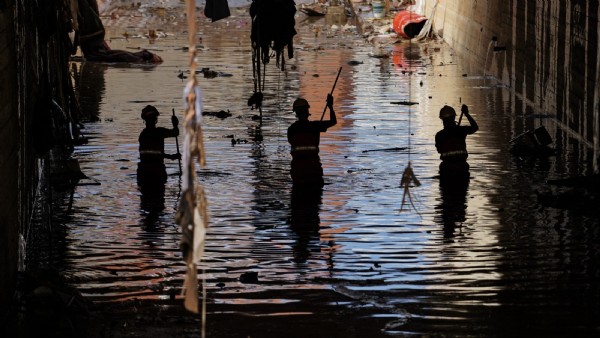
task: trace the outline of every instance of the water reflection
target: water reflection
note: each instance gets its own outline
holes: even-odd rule
[[[138,183],[140,191],[140,205],[141,209],[148,212],[152,214],[156,214],[164,210],[165,206],[165,184],[162,182],[157,182],[139,181]]]
[[[449,239],[455,236],[457,226],[460,230],[462,223],[466,221],[467,195],[470,178],[468,175],[461,175],[457,177],[453,177],[449,175],[439,175],[440,204],[436,208],[440,212],[437,217],[443,228],[444,239]]]
[[[84,62],[79,63],[74,62],[71,64],[74,81],[75,92],[78,96],[80,105],[81,116],[84,121],[99,121],[100,117],[100,105],[105,95],[106,86],[105,75],[108,65],[94,62]]]
[[[207,116],[203,121],[208,164],[198,175],[207,193],[211,218],[204,264],[210,296],[216,302],[234,293],[241,303],[269,295],[261,293],[268,289],[333,288],[343,284],[357,298],[386,306],[381,309],[402,308],[412,314],[411,320],[396,330],[413,333],[453,331],[458,336],[485,335],[509,321],[512,313],[537,313],[540,320],[530,326],[543,327],[544,314],[556,319],[564,311],[597,314],[599,235],[597,221],[564,210],[538,209],[534,189],[566,173],[574,175],[580,170],[577,156],[586,152],[566,135],[556,135],[559,156],[532,163],[513,158],[507,150],[510,138],[532,127],[533,121],[514,116],[523,103],[504,89],[481,86],[483,77],[465,77],[453,58],[453,52],[438,42],[391,45],[393,60],[372,57],[374,47],[353,34],[315,37],[311,26],[298,26],[297,57],[286,72],[275,72],[268,67],[261,138],[254,137],[258,123],[246,103],[253,86],[247,22],[239,18],[229,24],[202,26],[204,47],[198,56],[202,66],[226,71],[234,76],[200,79],[207,111],[230,110],[233,116],[223,119]],[[179,252],[179,230],[172,225],[179,192],[176,163],[167,163],[167,182],[157,195],[140,193],[136,179],[140,102],[151,102],[164,112],[180,105],[183,83],[177,76],[189,61],[180,48],[186,41],[176,35],[168,40],[156,41],[166,62],[150,71],[135,68],[95,67],[99,73],[82,78],[81,86],[87,86],[99,118],[85,127],[91,143],[75,149],[83,171],[103,185],[76,187],[72,217],[65,222],[67,250],[64,269],[85,294],[104,300],[160,297],[160,284],[180,288],[184,269]],[[306,97],[319,113],[340,66],[344,66],[335,94],[339,123],[323,136],[321,146],[326,185],[322,190],[305,194],[293,190],[289,175],[290,149],[284,132],[294,119],[288,108],[296,97]],[[438,110],[443,104],[458,103],[460,97],[473,108],[481,130],[469,139],[470,178],[462,181],[435,179],[440,162],[432,139],[439,128]],[[370,149],[407,148],[409,115],[412,120],[410,161],[422,185],[418,188],[419,214],[398,211],[403,192],[398,186],[408,158],[406,151],[362,152]],[[260,284],[250,285],[238,283],[241,272],[258,271]],[[568,317],[570,328],[590,327],[591,319]],[[416,101],[415,106],[391,106],[389,101]],[[587,296],[587,304],[570,301],[568,295]],[[248,140],[233,146],[229,135]],[[213,288],[219,281],[228,285],[224,290]],[[361,61],[352,67],[346,63],[350,60]],[[174,142],[165,145],[174,154]],[[547,291],[559,289],[561,296]],[[158,197],[146,203],[147,196]]]
[[[290,227],[293,231],[295,235],[295,241],[293,248],[294,261],[297,263],[305,263],[309,257],[312,249],[318,249],[320,221],[319,213],[322,200],[322,187],[312,187],[308,188],[304,187],[294,186],[291,193],[291,202]]]

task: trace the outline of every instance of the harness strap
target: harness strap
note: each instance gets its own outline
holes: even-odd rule
[[[292,147],[292,152],[314,151],[318,151],[320,149],[316,146],[294,146],[296,147]]]
[[[440,158],[442,159],[452,157],[459,156],[468,155],[468,152],[465,150],[458,150],[454,151],[449,151],[441,154]]]

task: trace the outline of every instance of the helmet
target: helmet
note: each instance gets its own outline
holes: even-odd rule
[[[310,106],[308,103],[308,101],[302,98],[297,98],[293,103],[293,108],[294,112],[297,108],[302,107],[304,107],[309,108]]]
[[[440,109],[439,117],[440,119],[451,118],[449,117],[454,118],[456,115],[455,109],[447,105],[446,105]]]
[[[148,105],[142,109],[141,118],[145,120],[150,117],[155,116],[155,117],[159,115],[159,113],[157,109],[153,106],[152,105]]]

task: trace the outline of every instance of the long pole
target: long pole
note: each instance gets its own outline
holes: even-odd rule
[[[178,140],[178,136],[175,137],[176,142],[176,146],[177,154],[180,154],[180,152]],[[179,169],[179,174],[182,175],[182,169],[181,158],[178,159]],[[175,111],[173,107],[172,112],[173,116],[175,116]]]
[[[336,86],[338,79],[342,69],[342,67],[340,67],[338,72],[334,83],[332,89],[330,93],[330,95],[332,95]],[[322,121],[327,108],[327,103],[325,106],[320,120]]]
[[[457,126],[460,126],[462,118],[464,114],[462,110],[462,105],[461,108],[461,113],[458,120]],[[459,104],[463,103],[462,102],[462,97],[459,97]]]

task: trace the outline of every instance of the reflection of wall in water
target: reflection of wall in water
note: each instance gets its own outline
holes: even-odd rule
[[[600,121],[598,111],[598,104],[600,100],[600,88],[597,84],[600,59],[598,55],[598,21],[599,1],[576,0],[564,1],[543,1],[539,0],[517,1],[465,1],[451,0],[441,2],[428,0],[425,12],[428,16],[436,2],[433,29],[460,54],[467,72],[471,74],[484,74],[495,77],[499,83],[510,88],[519,99],[513,102],[522,102],[524,107],[514,107],[516,111],[555,115],[560,126],[568,131],[582,144],[595,152],[587,161],[594,162],[594,167],[598,171],[598,158],[600,154]]]
[[[100,117],[100,107],[101,99],[105,94],[106,86],[105,75],[106,65],[100,63],[83,61],[85,62],[75,63],[71,63],[71,73],[75,80],[75,87],[74,89],[79,101],[81,113],[81,119],[84,121],[99,121]]]

